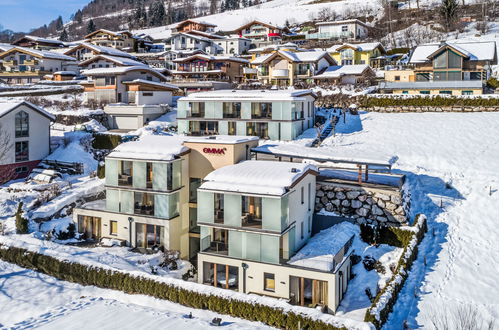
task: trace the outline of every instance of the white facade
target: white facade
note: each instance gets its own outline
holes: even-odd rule
[[[231,37],[224,39],[216,40],[215,43],[223,49],[219,50],[219,54],[228,55],[240,55],[246,52],[250,49],[251,41],[250,39],[239,37]]]
[[[347,20],[343,21],[328,22],[318,23],[318,39],[340,39],[359,40],[364,39],[368,37],[368,28],[365,23],[358,20]]]
[[[208,38],[193,35],[185,33],[180,33],[171,37],[170,43],[171,47],[170,50],[174,51],[178,51],[187,50],[185,51],[201,50],[207,54],[211,54],[216,55],[218,47],[214,43],[214,41]]]

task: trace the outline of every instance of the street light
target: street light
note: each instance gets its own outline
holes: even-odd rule
[[[135,220],[131,217],[128,217],[129,225],[129,247],[132,247],[132,224],[134,221]]]

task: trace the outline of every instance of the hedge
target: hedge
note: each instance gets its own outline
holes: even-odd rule
[[[452,96],[448,97],[440,96],[431,96],[427,97],[423,96],[402,96],[380,97],[371,97],[367,96],[358,99],[357,105],[363,108],[382,107],[405,106],[425,106],[446,107],[459,106],[480,107],[478,106],[487,107],[499,107],[499,98],[492,98],[481,97],[471,98]]]
[[[127,273],[88,266],[72,262],[59,260],[53,257],[31,251],[21,248],[5,246],[0,244],[0,259],[15,264],[24,268],[29,268],[61,280],[108,289],[119,290],[129,294],[141,294],[171,301],[186,306],[198,309],[207,309],[217,313],[224,314],[253,321],[258,321],[274,327],[286,329],[297,329],[299,324],[302,329],[347,329],[345,328],[338,328],[319,320],[315,320],[292,312],[287,312],[277,307],[272,307],[252,302],[241,301],[234,299],[205,294],[177,287],[148,278],[135,276]]]
[[[108,134],[101,134],[97,133],[93,135],[94,139],[92,143],[92,147],[95,149],[113,149],[117,147],[121,142],[121,137],[120,135]]]
[[[391,239],[399,239],[401,243],[405,244],[403,252],[392,277],[385,286],[376,296],[372,304],[366,312],[364,321],[373,323],[378,330],[386,323],[389,315],[392,311],[400,291],[403,287],[412,265],[418,254],[418,246],[427,230],[426,216],[419,214],[416,218],[414,226],[415,230],[405,230],[405,234],[402,234],[403,229],[388,231]]]

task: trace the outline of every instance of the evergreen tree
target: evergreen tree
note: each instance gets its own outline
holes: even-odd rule
[[[27,218],[23,217],[23,212],[22,208],[23,206],[23,202],[18,203],[18,209],[15,215],[16,233],[19,234],[27,234],[29,230],[29,223]]]
[[[155,1],[149,8],[149,20],[150,26],[158,26],[163,25],[165,21],[166,13],[162,1],[158,0]]]
[[[63,30],[59,38],[60,41],[64,41],[64,42],[68,41],[69,37],[68,39],[68,34],[65,28],[63,28]]]
[[[77,23],[81,24],[83,20],[83,15],[81,10],[78,10],[74,15],[74,19]]]
[[[90,19],[87,26],[87,34],[89,34],[97,30],[95,24],[92,19]]]
[[[458,8],[459,6],[457,0],[442,0],[442,3],[440,7],[440,13],[442,17],[444,22],[443,22],[447,31],[450,31],[454,25],[456,21],[458,12]]]
[[[56,20],[55,27],[57,31],[61,30],[64,26],[62,17],[60,15]]]
[[[166,13],[166,24],[171,24],[175,22],[175,13],[172,7],[171,1],[169,1]]]

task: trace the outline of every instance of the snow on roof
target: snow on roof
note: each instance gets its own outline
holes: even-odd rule
[[[453,48],[469,57],[469,60],[475,61],[484,60],[494,60],[496,57],[496,44],[494,41],[482,42],[448,42],[450,41],[440,44],[426,44],[418,46],[414,49],[409,61],[411,63],[424,63],[430,61],[428,57],[442,47],[447,46]]]
[[[289,58],[293,59],[293,61],[300,62],[314,62],[319,60],[325,56],[330,55],[325,51],[315,51],[297,52],[285,51],[281,50],[278,52]]]
[[[31,108],[36,111],[49,118],[53,121],[55,120],[55,116],[48,112],[42,108],[35,105],[31,103],[26,101],[21,101],[23,102],[10,102],[0,103],[0,117],[4,116],[6,114],[19,106],[24,105]]]
[[[132,71],[143,71],[151,73],[155,73],[153,74],[161,76],[165,80],[167,79],[162,74],[155,70],[147,66],[121,66],[123,67],[105,68],[99,68],[84,70],[83,69],[82,74],[90,76],[98,75],[115,74],[123,74]]]
[[[188,148],[183,146],[183,138],[176,136],[146,135],[140,138],[140,140],[123,143],[116,147],[108,156],[111,158],[146,160],[169,161],[174,159],[179,155],[189,150]]]
[[[320,22],[315,24],[318,25],[331,25],[348,24],[355,23],[363,25],[369,27],[369,25],[357,19],[350,19],[348,20],[340,20],[336,21]]]
[[[263,100],[272,100],[276,101],[281,100],[301,100],[302,97],[309,94],[315,96],[312,90],[217,90],[213,91],[210,91],[194,93],[180,99],[182,101],[217,100],[238,99]]]
[[[155,86],[177,90],[180,89],[175,85],[164,82],[158,82],[150,81],[142,79],[135,79],[131,81],[124,81],[123,83],[127,84],[136,83],[146,84],[148,85]]]
[[[357,226],[349,222],[342,222],[322,231],[311,238],[309,240],[304,247],[295,254],[287,263],[291,265],[302,267],[311,268],[323,271],[334,271],[336,265],[334,259],[336,255],[354,235],[358,234],[359,230]]]
[[[339,78],[346,75],[361,75],[365,70],[369,68],[369,65],[365,64],[358,65],[351,65],[335,66],[331,66],[326,69],[326,71],[319,75],[312,77],[318,79],[325,78]]]
[[[172,61],[175,62],[183,62],[198,58],[204,59],[208,61],[229,61],[245,63],[249,63],[250,62],[246,59],[238,57],[228,56],[216,56],[201,54],[196,54],[191,56],[183,58],[179,58]]]
[[[9,50],[14,47],[15,46],[13,46],[9,44],[4,43],[0,43],[0,51],[3,52]]]
[[[252,141],[257,141],[260,139],[255,136],[243,136],[221,135],[213,135],[215,136],[195,137],[184,137],[185,142],[201,143],[220,144],[235,144],[244,143]]]
[[[80,44],[81,46],[86,48],[91,49],[96,52],[102,54],[107,54],[107,55],[123,57],[132,58],[133,56],[128,53],[111,47],[103,46],[99,46],[89,43],[84,42]]]
[[[137,61],[136,61],[130,58],[121,57],[117,56],[104,55],[100,54],[102,55],[97,55],[87,60],[81,62],[80,65],[86,65],[87,63],[91,63],[95,61],[95,60],[104,59],[123,66],[146,66],[148,65],[141,62]]]
[[[453,89],[472,88],[474,89],[483,87],[483,82],[479,80],[458,80],[454,81],[446,81],[408,82],[384,82],[380,83],[380,88],[385,89],[449,89]]]
[[[204,178],[205,182],[201,185],[201,189],[226,191],[242,193],[270,195],[280,196],[286,193],[292,185],[302,177],[310,170],[317,171],[316,167],[309,164],[284,162],[266,161],[251,160],[232,165],[226,166],[213,171]]]
[[[252,61],[251,60],[251,64],[255,64],[255,65],[264,63],[269,57],[273,56],[273,53],[268,54],[264,55],[258,57]]]
[[[336,45],[334,45],[326,50],[330,53],[335,52],[341,47],[345,46],[349,46],[359,51],[371,51],[378,47],[382,46],[380,42],[372,42],[370,43],[361,43],[355,44],[347,43]]]
[[[12,48],[8,51],[13,51],[14,49],[23,52],[27,52],[35,55],[39,57],[49,59],[53,59],[69,61],[75,61],[75,58],[62,54],[56,52],[39,50],[34,49],[30,48],[16,46]]]
[[[62,46],[64,44],[62,41],[54,39],[43,38],[41,37],[30,35],[25,35],[25,36],[19,39],[20,40],[25,38],[36,42],[50,43]]]
[[[73,71],[57,71],[55,72],[54,73],[54,74],[61,75],[75,75],[76,77],[77,73]]]

